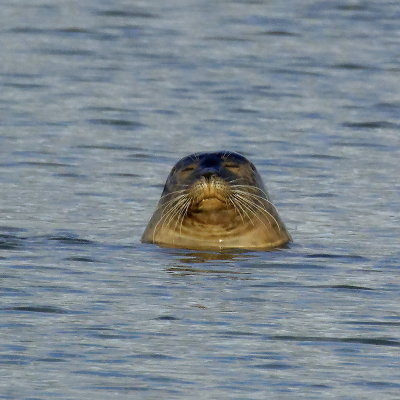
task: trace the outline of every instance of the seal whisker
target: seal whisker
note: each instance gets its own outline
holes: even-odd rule
[[[271,201],[267,193],[261,189],[257,187],[253,187],[248,185],[232,185],[234,186],[233,190],[238,190],[235,188],[239,187],[244,188],[249,190],[244,192],[251,196],[260,198],[261,199],[269,204],[274,208],[276,212],[278,212],[277,208]],[[251,192],[253,189],[257,189],[261,194],[262,192],[262,196],[256,194]]]
[[[224,154],[224,158],[229,158],[230,157],[232,153],[230,151],[226,151]]]
[[[186,216],[191,203],[191,202],[189,199],[186,204],[182,207],[182,210],[180,220],[180,225],[179,227],[180,235],[182,235],[182,230],[183,222]]]
[[[251,198],[247,198],[245,195],[238,193],[238,197],[239,196],[250,205],[255,207],[261,211],[263,213],[273,218],[275,220],[276,224],[277,222],[273,216],[269,212],[266,208],[261,206],[258,202],[261,200],[257,199],[256,198],[257,202],[253,199]]]
[[[242,201],[235,196],[233,195],[234,196],[230,196],[231,201],[235,208],[236,209],[238,210],[240,215],[242,218],[243,223],[245,223],[242,214],[241,215],[239,209],[242,211],[245,216],[251,223],[254,227],[254,222],[246,210],[247,208],[243,203],[242,205]]]
[[[239,201],[244,209],[251,213],[254,217],[260,221],[262,225],[264,225],[268,230],[268,226],[265,223],[259,216],[257,212],[248,204],[242,199],[237,199],[237,201]],[[248,217],[251,223],[255,226],[254,218],[251,218],[249,215]]]
[[[167,226],[168,226],[170,222],[169,221],[171,214],[173,215],[174,211],[179,208],[180,204],[186,200],[186,198],[183,194],[179,197],[169,202],[170,204],[166,203],[167,205],[164,204],[165,208],[162,210],[160,218],[156,225],[155,225],[153,233],[153,242],[157,231],[157,230],[160,224],[161,224],[161,230],[164,227],[168,219],[168,223]]]
[[[259,187],[250,185],[238,184],[234,184],[233,187],[238,187],[248,189],[250,191],[256,190],[260,192],[267,198],[269,198],[268,194],[262,189]]]
[[[169,219],[168,226],[172,221],[173,223],[173,220],[176,216],[176,219],[174,227],[174,231],[176,231],[176,229],[184,212],[185,209],[190,206],[191,200],[187,198],[181,203],[174,208],[176,208],[176,212],[172,213]]]
[[[160,218],[156,224],[153,229],[153,235],[152,233],[153,238],[153,242],[155,242],[155,238],[156,234],[158,231],[158,226],[162,223],[161,227],[162,225],[163,227],[165,219],[169,212],[170,212],[169,207],[166,207],[166,208],[162,210]],[[160,208],[162,206],[161,204]]]
[[[188,157],[195,162],[197,162],[199,159],[200,153],[195,153],[189,156]]]
[[[168,194],[163,195],[160,200],[162,200],[167,197],[169,196],[169,194],[177,196],[178,194],[179,196],[187,194],[189,192],[188,189],[180,189],[182,190],[177,190]]]
[[[251,203],[247,203],[246,201],[247,199],[240,198],[240,199],[242,206],[255,216],[265,227],[267,229],[269,229],[267,225],[266,226],[265,221],[262,220],[256,211],[250,206],[254,205]],[[271,227],[271,223],[267,216],[267,219]],[[254,226],[254,222],[252,218],[250,218],[250,222],[251,220]]]
[[[244,220],[243,216],[240,210],[234,200],[233,200],[230,195],[228,199],[226,204],[228,208],[228,202],[232,205],[235,210],[236,214],[238,214],[239,215],[241,219],[243,224],[245,223]]]
[[[161,217],[162,217],[172,209],[176,206],[176,204],[181,202],[182,200],[186,198],[186,195],[182,194],[177,197],[166,202],[160,205],[160,207],[163,207],[162,214],[161,212]]]
[[[243,178],[238,178],[236,179],[228,180],[227,182],[232,185],[232,186],[236,186],[236,184],[234,185],[231,184],[234,184],[236,182],[243,182]]]
[[[243,196],[244,195],[237,194],[238,197],[239,195],[241,199],[246,202],[249,206],[253,206],[266,216],[268,221],[269,221],[270,226],[272,226],[270,219],[271,217],[275,223],[280,231],[280,227],[278,222],[274,216],[267,210],[263,207],[256,203],[251,199],[249,199]]]
[[[156,209],[156,211],[162,208],[163,208],[167,209],[170,205],[171,203],[175,202],[184,197],[186,197],[186,194],[181,194],[175,198],[169,200],[165,202],[163,202],[160,200],[159,204]],[[162,200],[164,198],[163,196]]]
[[[257,195],[253,193],[246,191],[234,189],[236,190],[232,190],[237,193],[246,195],[251,196],[251,197],[256,199],[262,203],[263,202],[265,202],[270,205],[277,211],[276,206],[267,198],[263,196]]]
[[[185,203],[189,200],[187,198],[183,198],[178,202],[174,203],[170,208],[170,209],[167,214],[163,224],[162,227],[167,226],[171,225],[170,224],[173,220],[175,216],[179,215],[182,205],[187,204]]]
[[[179,205],[174,204],[165,214],[165,215],[161,217],[159,222],[154,229],[154,235],[157,231],[157,229],[161,230],[162,231],[163,230],[165,226],[169,226],[172,220],[171,218],[173,218],[175,213],[178,209],[179,212]],[[162,222],[161,226],[158,228],[159,223],[160,223]]]
[[[177,190],[170,193],[168,193],[164,195],[161,196],[160,201],[162,201],[164,199],[173,195],[176,195],[180,193],[187,192],[187,189],[183,189],[181,190]]]

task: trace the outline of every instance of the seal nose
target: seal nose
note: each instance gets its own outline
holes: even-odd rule
[[[217,177],[218,175],[218,170],[215,168],[204,168],[201,174],[202,178],[203,177],[207,179],[207,180],[211,180],[213,177]]]
[[[211,172],[206,172],[208,173],[204,173],[202,176],[207,179],[209,180],[217,175]]]

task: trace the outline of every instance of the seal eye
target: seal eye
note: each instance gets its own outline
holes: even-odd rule
[[[225,164],[225,168],[232,169],[238,169],[239,167],[239,165],[238,164],[228,163],[229,164]]]
[[[181,171],[184,172],[190,172],[194,170],[195,169],[194,166],[189,166],[185,168]]]

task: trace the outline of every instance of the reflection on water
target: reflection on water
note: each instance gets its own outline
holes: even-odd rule
[[[178,260],[183,263],[191,264],[204,263],[215,261],[239,261],[246,260],[252,257],[256,257],[252,253],[247,250],[235,249],[224,249],[217,251],[207,251],[185,250],[171,249],[170,253]]]
[[[238,249],[223,249],[219,251],[205,251],[195,250],[173,249],[168,249],[168,252],[173,259],[172,265],[166,268],[168,272],[176,275],[205,274],[221,274],[227,277],[231,276],[237,279],[237,275],[244,275],[249,273],[244,270],[241,270],[240,266],[241,262],[248,260],[255,257],[252,253],[246,250]]]
[[[0,214],[0,330],[0,397],[6,399],[104,399],[113,398],[222,399],[397,399],[400,388],[399,339],[399,189],[398,180],[400,93],[398,46],[400,8],[396,1],[356,2],[305,0],[292,7],[283,2],[243,1],[169,3],[156,0],[140,6],[123,0],[77,3],[23,0],[3,2],[1,15],[2,59],[0,70]],[[295,241],[289,248],[266,252],[228,250],[212,252],[161,248],[140,243],[140,238],[156,204],[167,174],[178,159],[195,151],[237,150],[254,161]]]
[[[228,277],[231,275],[237,279],[239,278],[234,275],[244,275],[247,273],[245,272],[230,270],[226,270],[211,268],[208,269],[196,267],[196,268],[183,265],[177,265],[167,268],[166,271],[182,276],[194,274],[222,274],[226,276],[224,277]]]

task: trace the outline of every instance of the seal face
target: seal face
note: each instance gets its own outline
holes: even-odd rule
[[[222,152],[198,153],[187,156],[176,163],[168,177],[158,206],[146,228],[141,242],[158,244],[163,246],[193,249],[210,249],[237,248],[265,250],[281,246],[291,241],[291,238],[268,196],[261,178],[253,164],[243,156],[237,153],[220,151]]]

